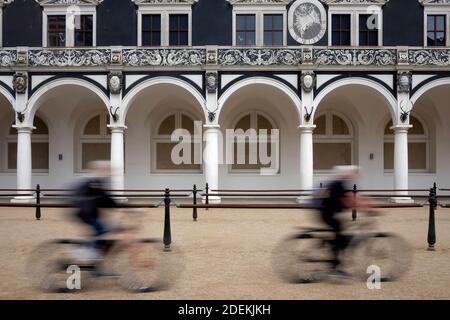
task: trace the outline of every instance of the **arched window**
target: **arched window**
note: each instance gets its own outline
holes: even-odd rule
[[[165,117],[163,121],[156,126],[156,131],[153,136],[153,143],[152,152],[153,156],[152,160],[152,171],[157,172],[201,172],[201,164],[199,163],[201,160],[201,136],[198,142],[194,137],[194,121],[198,121],[192,116],[180,111],[177,111]],[[191,135],[191,159],[190,163],[177,163],[172,160],[172,150],[179,142],[171,142],[171,134],[177,129],[186,129]]]
[[[107,128],[108,114],[103,112],[102,113],[95,115],[86,122],[82,129],[82,133],[80,139],[80,148],[81,152],[79,169],[83,171],[88,169],[88,165],[91,161],[104,160],[110,160],[110,153],[111,149],[109,129]]]
[[[271,159],[272,153],[271,146],[271,130],[277,128],[273,121],[266,116],[258,112],[254,111],[241,117],[234,126],[235,133],[240,129],[245,136],[243,139],[233,138],[233,163],[231,166],[231,170],[246,171],[252,171],[270,167],[272,163],[262,163],[259,155],[260,151],[260,130],[267,130],[267,135],[268,139],[266,143],[267,157]],[[252,131],[255,135],[253,138],[251,134]]]
[[[410,123],[413,127],[408,130],[408,163],[410,171],[423,172],[430,170],[429,151],[429,144],[428,133],[422,121],[414,116],[410,116]],[[389,171],[394,169],[394,132],[390,129],[393,124],[391,119],[385,127],[384,136],[384,170]]]
[[[37,116],[35,116],[33,125],[35,128],[31,136],[32,148],[32,169],[36,172],[48,172],[49,168],[49,132],[48,127],[44,121]],[[8,156],[7,165],[8,170],[17,170],[17,130],[11,126],[7,139],[7,152]]]
[[[332,113],[327,113],[327,114],[320,116],[315,120],[314,141],[313,151],[314,163],[314,170],[329,170],[338,165],[351,165],[353,162],[353,133],[350,124],[339,115]]]

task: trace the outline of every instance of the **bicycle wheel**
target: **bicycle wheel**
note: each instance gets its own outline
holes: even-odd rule
[[[330,258],[330,249],[323,239],[317,238],[310,234],[300,234],[282,240],[275,248],[272,255],[272,265],[274,270],[281,279],[290,283],[312,283],[324,280],[327,276],[331,261]]]
[[[109,255],[109,260],[105,261],[119,276],[118,283],[125,289],[135,292],[150,292],[164,289],[171,285],[179,273],[179,267],[181,266],[179,253],[175,250],[163,253],[164,246],[161,241],[150,239],[143,239],[121,244]]]
[[[28,276],[33,287],[48,292],[65,292],[76,291],[68,288],[67,281],[70,276],[68,272],[68,267],[72,265],[73,260],[69,256],[75,249],[80,247],[81,242],[72,241],[66,240],[68,241],[57,241],[47,242],[40,245],[33,251],[27,261],[26,270]]]
[[[403,275],[408,269],[411,264],[412,258],[412,250],[408,243],[402,238],[393,234],[383,233],[377,233],[359,238],[355,238],[350,242],[349,249],[344,260],[347,271],[356,277],[362,280],[367,280],[371,272],[368,268],[372,266],[378,267],[381,273],[380,281],[392,281],[397,279]]]

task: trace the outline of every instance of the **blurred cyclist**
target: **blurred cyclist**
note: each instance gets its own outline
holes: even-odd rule
[[[368,204],[364,198],[356,195],[352,192],[352,186],[358,175],[359,169],[357,166],[337,166],[333,168],[333,179],[327,184],[325,194],[319,204],[319,210],[321,214],[322,221],[330,227],[334,234],[332,246],[333,250],[332,269],[330,275],[340,277],[347,277],[348,275],[343,271],[339,269],[341,262],[339,258],[340,254],[347,246],[350,240],[349,238],[342,234],[343,229],[341,221],[338,219],[337,214],[349,209],[368,209]]]
[[[118,205],[110,195],[106,191],[109,185],[111,176],[111,166],[109,161],[95,161],[88,164],[91,172],[91,177],[87,178],[78,184],[74,193],[73,204],[76,209],[76,218],[91,228],[94,237],[97,238],[111,231],[105,220],[101,215],[101,209],[108,208],[116,208]],[[96,239],[92,245],[92,247],[76,253],[78,259],[102,259],[101,249],[103,245],[103,241]]]

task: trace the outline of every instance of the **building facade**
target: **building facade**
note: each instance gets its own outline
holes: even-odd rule
[[[87,162],[98,159],[111,159],[115,173],[114,188],[188,188],[208,182],[212,189],[310,189],[326,179],[334,165],[361,165],[360,187],[390,189],[427,188],[434,182],[445,187],[450,179],[450,89],[450,0],[0,0],[0,188],[28,189],[37,183],[44,187],[61,187],[85,174]],[[270,151],[279,155],[279,167],[270,174],[261,174],[262,163],[248,161],[238,164],[222,163],[225,129],[279,129],[279,147]],[[193,132],[195,121],[200,121],[205,150],[201,163],[175,164],[171,160],[171,132],[178,127]]]

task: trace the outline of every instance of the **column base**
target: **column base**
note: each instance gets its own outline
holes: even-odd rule
[[[401,196],[397,197],[391,197],[389,200],[390,202],[398,204],[410,204],[414,203],[414,200],[410,197],[404,196]]]
[[[112,196],[112,199],[118,203],[125,204],[123,203],[128,203],[129,199],[127,197],[119,196]]]
[[[215,196],[209,195],[208,200],[209,200],[209,204],[220,204],[221,202],[221,198],[217,196]],[[205,204],[206,204],[206,198],[204,195],[202,198],[202,203]]]
[[[10,200],[11,203],[24,204],[32,203],[36,203],[36,198],[32,196],[17,196]]]
[[[311,204],[313,199],[313,197],[311,196],[300,196],[296,198],[296,203],[301,204]]]

